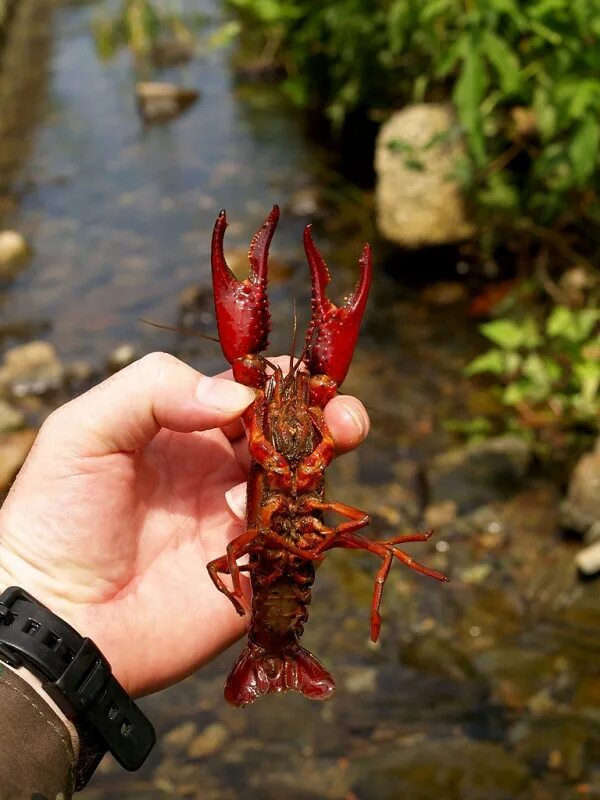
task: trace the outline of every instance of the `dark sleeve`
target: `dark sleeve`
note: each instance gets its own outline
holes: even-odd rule
[[[63,800],[71,800],[73,792],[75,761],[71,738],[65,725],[39,694],[16,674],[0,664],[0,799],[5,800],[31,800],[32,796],[39,800],[43,798],[53,800],[62,793]]]

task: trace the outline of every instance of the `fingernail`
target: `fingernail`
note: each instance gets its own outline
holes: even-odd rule
[[[348,418],[352,423],[356,430],[356,434],[359,439],[365,438],[369,430],[369,421],[365,414],[362,410],[347,403],[344,403],[344,410]]]
[[[195,393],[196,400],[203,405],[212,409],[230,413],[243,411],[254,399],[254,392],[246,386],[224,379],[202,376],[197,385]]]
[[[242,520],[244,520],[246,515],[246,503],[247,483],[241,483],[228,490],[225,494],[225,498],[228,506],[233,515]]]

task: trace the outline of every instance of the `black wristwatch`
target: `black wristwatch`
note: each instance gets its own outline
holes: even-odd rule
[[[126,770],[136,770],[142,765],[154,745],[156,738],[153,726],[112,674],[110,665],[91,639],[82,637],[69,625],[21,588],[11,587],[0,595],[0,660],[15,668],[25,667],[42,681],[42,687],[68,718],[74,722],[80,736],[81,753],[77,769],[76,790],[84,787],[105,753],[109,751]]]

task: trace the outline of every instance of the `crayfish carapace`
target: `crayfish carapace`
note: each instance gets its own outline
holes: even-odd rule
[[[376,577],[371,612],[371,639],[377,641],[381,623],[379,611],[383,587],[395,557],[417,571],[444,582],[445,575],[417,563],[397,546],[405,542],[427,541],[432,532],[401,536],[385,541],[371,541],[356,532],[369,524],[369,516],[363,511],[325,498],[324,473],[334,456],[334,444],[322,411],[344,380],[350,363],[371,284],[371,252],[366,244],[360,259],[361,274],[354,292],[339,308],[326,297],[329,272],[311,237],[310,225],[304,231],[304,245],[312,279],[312,315],[303,352],[286,374],[260,354],[267,347],[270,323],[267,289],[267,260],[270,243],[279,219],[279,210],[276,205],[253,239],[249,249],[250,277],[239,282],[226,264],[222,242],[227,224],[224,210],[214,226],[211,257],[216,311],[220,343],[236,380],[256,390],[256,399],[243,415],[252,459],[247,490],[247,529],[228,545],[226,554],[207,565],[215,586],[229,598],[240,614],[246,613],[240,573],[249,572],[253,595],[248,642],[228,676],[224,698],[235,707],[249,704],[265,693],[295,690],[314,700],[327,700],[334,691],[334,679],[322,664],[300,644],[316,568],[328,550],[336,547],[369,551],[383,559]],[[323,515],[328,510],[344,520],[334,527],[324,524]],[[232,589],[222,579],[223,574],[230,576]],[[237,563],[245,555],[248,563]]]

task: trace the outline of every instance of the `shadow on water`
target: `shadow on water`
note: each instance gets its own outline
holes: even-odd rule
[[[331,667],[338,681],[338,697],[327,705],[309,704],[299,697],[269,698],[244,711],[229,709],[222,699],[223,681],[239,645],[179,686],[143,701],[162,739],[146,766],[136,775],[123,775],[108,758],[82,799],[152,800],[156,798],[332,798],[342,800],[431,800],[567,800],[600,795],[593,767],[599,760],[597,605],[593,587],[578,585],[571,570],[572,546],[556,537],[556,496],[544,485],[532,484],[494,506],[483,520],[472,517],[441,524],[435,540],[418,551],[422,561],[454,574],[450,586],[439,586],[396,568],[385,590],[383,640],[375,648],[368,645],[368,618],[375,564],[358,554],[332,554],[318,576],[306,644]],[[352,285],[369,212],[354,189],[333,180],[323,153],[306,138],[301,121],[272,87],[236,86],[225,51],[216,51],[160,75],[200,89],[202,99],[181,118],[162,126],[142,126],[134,105],[135,72],[126,53],[103,65],[97,58],[90,34],[92,6],[56,5],[22,0],[3,53],[0,80],[0,225],[23,231],[34,251],[26,266],[0,287],[0,343],[4,348],[37,335],[52,341],[63,360],[84,359],[99,367],[116,345],[130,341],[140,353],[166,348],[209,373],[224,367],[218,347],[138,324],[139,316],[175,326],[186,320],[184,295],[195,285],[201,298],[195,312],[205,333],[214,333],[209,285],[208,249],[213,221],[222,206],[228,210],[227,252],[233,265],[244,263],[248,242],[273,202],[280,202],[284,213],[274,244],[272,270],[273,352],[288,350],[293,296],[298,299],[301,324],[308,313],[308,274],[301,248],[301,230],[311,216],[317,217],[316,238],[328,257],[339,297]],[[329,487],[331,496],[373,511],[372,536],[421,525],[426,497],[421,476],[429,460],[451,443],[441,424],[473,403],[460,370],[479,347],[462,305],[424,303],[421,281],[404,279],[403,268],[423,269],[412,259],[378,266],[370,309],[345,391],[359,395],[372,410],[373,428],[368,444],[335,464]],[[220,9],[206,2],[203,8],[217,23]],[[450,262],[441,274],[458,279]]]

